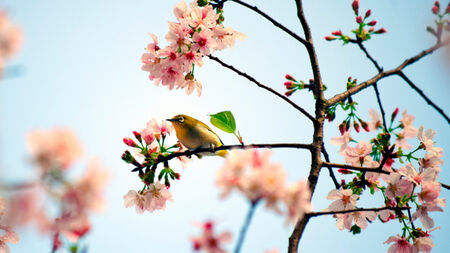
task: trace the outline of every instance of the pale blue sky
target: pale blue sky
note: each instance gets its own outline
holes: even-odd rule
[[[126,147],[121,140],[133,131],[142,129],[151,118],[164,119],[180,113],[189,114],[207,123],[209,114],[230,109],[236,117],[237,125],[246,143],[310,142],[312,131],[309,121],[286,103],[215,63],[205,59],[205,66],[196,70],[196,76],[203,84],[203,96],[186,96],[183,91],[170,91],[164,87],[156,87],[140,69],[140,57],[145,46],[151,41],[148,32],[156,34],[163,46],[168,21],[174,21],[173,6],[179,1],[110,1],[0,0],[0,7],[6,8],[11,18],[23,27],[25,35],[23,48],[12,64],[22,66],[22,76],[1,81],[0,90],[0,161],[2,178],[13,180],[27,179],[34,172],[26,159],[24,134],[33,129],[63,126],[72,127],[84,144],[87,154],[98,157],[111,172],[113,178],[107,190],[108,207],[105,213],[93,215],[93,230],[88,239],[90,252],[192,252],[188,236],[198,234],[199,230],[191,225],[193,221],[202,221],[210,218],[220,220],[219,230],[230,230],[236,238],[248,207],[244,198],[235,193],[225,200],[219,200],[219,191],[214,183],[216,171],[224,164],[221,158],[207,158],[190,163],[186,169],[179,169],[183,179],[173,184],[171,191],[175,200],[163,211],[139,215],[132,209],[124,209],[122,197],[128,190],[141,188],[138,178],[119,157]],[[284,74],[289,73],[305,81],[312,77],[307,53],[303,46],[256,14],[234,3],[226,3],[225,8],[225,25],[247,34],[247,40],[236,44],[235,49],[214,53],[218,57],[283,93]],[[347,77],[352,76],[364,81],[376,74],[376,70],[354,44],[342,47],[340,42],[326,42],[323,37],[340,28],[346,32],[354,27],[354,18],[349,1],[305,1],[305,12],[311,27],[324,82],[328,87],[326,98],[344,90]],[[361,10],[372,9],[372,16],[389,32],[368,42],[366,47],[385,69],[395,67],[405,59],[434,44],[434,38],[425,32],[425,27],[434,21],[430,10],[434,1],[413,0],[405,1],[380,0],[376,1],[361,1]],[[311,219],[301,242],[301,252],[385,252],[388,246],[382,244],[388,237],[401,232],[400,224],[375,222],[358,236],[337,229],[331,216]],[[445,151],[450,149],[448,123],[397,76],[379,82],[384,107],[389,114],[397,107],[416,115],[415,125],[437,130],[436,141]],[[428,96],[449,113],[449,62],[442,49],[404,71]],[[282,217],[266,210],[260,205],[249,230],[242,252],[262,252],[274,248],[285,251],[292,226],[286,226]],[[303,150],[274,150],[273,161],[281,162],[287,170],[290,182],[307,177],[309,169],[309,154]],[[296,14],[294,1],[273,1],[250,1],[297,33],[302,34]],[[20,230],[21,242],[11,247],[13,252],[50,252],[50,240],[31,229]],[[447,252],[449,247],[450,221],[448,213],[433,213],[433,217],[441,229],[434,232],[435,252]],[[323,171],[313,199],[314,210],[322,210],[330,204],[325,198],[332,185],[327,172]],[[368,119],[367,109],[378,107],[371,87],[353,98],[359,102],[359,114]],[[312,113],[314,102],[309,94],[297,92],[291,99]],[[338,135],[336,126],[344,117],[340,110],[336,121],[326,126],[325,139]],[[446,159],[439,180],[450,184],[449,163]],[[332,160],[342,162],[334,145],[326,144]],[[380,197],[363,203],[365,207],[381,206]],[[219,133],[226,144],[236,143],[233,136]],[[450,192],[444,189],[441,195],[448,199]],[[233,250],[234,243],[227,247]]]

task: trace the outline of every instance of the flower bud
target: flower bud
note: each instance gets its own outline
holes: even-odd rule
[[[352,4],[352,8],[354,11],[355,15],[358,15],[359,5],[359,0],[354,0]]]
[[[294,79],[291,75],[287,74],[285,76],[286,79],[292,81],[296,81],[295,78]]]
[[[345,132],[348,132],[350,128],[350,121],[348,121],[350,120],[346,121],[345,128]]]
[[[363,19],[362,16],[358,16],[356,17],[356,21],[358,24],[362,23]]]
[[[325,36],[325,38],[327,41],[331,41],[337,39],[336,37],[332,36]]]
[[[439,6],[434,5],[432,8],[432,13],[437,15],[439,12]]]
[[[357,133],[361,132],[360,131],[360,125],[356,122],[354,122],[354,126],[353,124],[355,130],[356,130]]]
[[[290,96],[297,90],[294,89],[290,89],[292,90],[289,90],[286,92],[285,93],[286,96]]]
[[[395,119],[399,111],[399,110],[398,106],[394,111],[391,116],[391,122]]]
[[[365,18],[369,17],[371,14],[371,9],[367,10],[366,15],[365,13]]]
[[[349,174],[353,173],[349,170],[344,168],[340,168],[339,170],[338,168],[338,172],[342,174]]]
[[[126,151],[122,154],[121,159],[125,161],[127,163],[134,163],[136,160],[135,159],[128,150]]]
[[[374,32],[377,34],[382,34],[387,32],[385,28],[382,28],[376,31]]]
[[[446,9],[445,13],[447,14],[450,13],[450,2],[449,2]]]
[[[136,139],[140,142],[142,141],[142,138],[140,133],[136,131],[133,131],[133,133]]]
[[[343,134],[347,131],[345,131],[346,127],[345,123],[347,122],[343,121],[340,125],[339,123],[339,130],[341,134],[341,135],[345,135]]]
[[[123,142],[127,145],[131,147],[138,147],[137,145],[132,139],[128,138],[123,138]]]
[[[145,131],[144,129],[142,136],[142,137],[147,145],[151,145],[154,142],[155,138],[155,137],[152,131]]]
[[[360,121],[362,127],[366,132],[370,132],[369,126],[368,125],[366,121],[365,123],[365,121],[360,119],[359,121]]]
[[[374,32],[375,28],[373,27],[372,27],[368,30],[370,33]]]
[[[284,84],[287,90],[288,89],[293,89],[295,86],[294,82],[290,81],[286,81],[285,83],[284,81]]]
[[[373,20],[369,22],[368,25],[371,26],[375,26],[377,23],[377,21],[375,20]]]
[[[341,30],[338,30],[331,33],[333,34],[331,35],[340,36],[342,35],[342,31]]]

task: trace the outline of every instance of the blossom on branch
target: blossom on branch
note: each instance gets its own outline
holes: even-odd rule
[[[203,230],[202,234],[199,236],[189,238],[193,244],[194,251],[202,251],[208,253],[223,253],[228,252],[224,249],[223,244],[231,241],[232,236],[230,232],[223,232],[218,235],[217,236],[214,230],[215,223],[212,221],[208,221],[200,225]]]
[[[329,200],[336,200],[328,206],[328,210],[333,211],[339,211],[353,209],[356,207],[356,202],[359,198],[359,196],[353,193],[351,189],[345,189],[345,190],[341,188],[341,189],[338,190],[334,189],[329,192],[327,198]]]
[[[5,66],[5,62],[11,58],[18,50],[20,46],[22,38],[22,32],[20,28],[16,25],[10,22],[4,10],[0,10],[0,74],[4,71]]]

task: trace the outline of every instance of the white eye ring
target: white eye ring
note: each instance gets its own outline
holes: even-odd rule
[[[180,116],[178,119],[179,122],[182,123],[184,122],[184,117]]]

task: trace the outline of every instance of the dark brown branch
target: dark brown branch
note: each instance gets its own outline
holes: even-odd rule
[[[264,89],[279,97],[287,102],[292,106],[299,111],[309,119],[313,122],[316,122],[315,118],[311,115],[304,109],[293,102],[288,98],[285,96],[279,93],[273,89],[269,87],[264,85],[251,76],[237,69],[231,65],[225,63],[215,56],[209,55],[208,57],[212,60],[213,60],[225,67],[244,77],[250,81],[254,83],[259,87]]]
[[[436,50],[440,48],[449,44],[450,42],[450,38],[444,41],[433,46],[428,49],[424,50],[418,54],[412,57],[405,60],[397,67],[393,69],[386,71],[381,72],[372,78],[353,87],[327,100],[327,106],[331,106],[347,98],[352,95],[353,95],[370,86],[373,85],[381,79],[393,75],[398,75],[406,67],[416,62],[425,56],[431,54]]]
[[[339,189],[340,187],[340,185],[336,178],[336,177],[331,167],[326,167],[328,168],[330,177],[331,177],[336,189]],[[328,154],[326,150],[324,144],[322,147],[322,153],[324,156],[326,162],[330,162],[330,159]]]
[[[288,34],[301,43],[305,45],[308,43],[302,38],[298,35],[290,30],[286,27],[281,24],[277,21],[265,13],[257,8],[256,6],[252,6],[242,1],[238,0],[229,0],[231,1],[239,4],[254,11],[262,16],[272,23],[272,24]]]
[[[386,174],[390,174],[390,172],[382,170],[380,167],[368,167],[354,166],[346,164],[341,164],[325,162],[325,163],[322,164],[323,167],[340,168],[342,168],[352,170],[367,172],[372,172]]]
[[[369,54],[367,50],[363,44],[362,40],[358,39],[360,40],[354,40],[350,41],[358,45],[360,49],[364,52],[367,58],[371,61],[378,71],[378,72],[382,72],[383,70],[379,65],[375,59]]]
[[[326,101],[323,92],[324,89],[321,77],[318,61],[313,42],[310,29],[303,11],[303,5],[301,0],[295,0],[297,11],[297,16],[302,26],[307,43],[305,44],[309,57],[314,78],[314,82],[315,86],[314,93],[316,99],[315,108],[315,114],[314,129],[311,156],[311,166],[308,178],[309,187],[311,191],[311,199],[313,195],[318,181],[318,179],[321,167],[322,167],[321,152],[323,144],[323,128],[325,116],[324,113],[326,106]],[[299,242],[302,235],[309,220],[309,217],[305,216],[297,222],[295,227],[289,239],[288,252],[297,252]]]
[[[417,87],[404,73],[403,71],[400,71],[398,74],[405,82],[409,84],[409,86],[413,89],[431,106],[446,119],[449,124],[450,124],[450,118],[446,115],[444,111],[434,103],[424,94],[422,90]]]
[[[380,111],[382,115],[382,120],[385,131],[388,131],[386,120],[385,113],[381,100],[380,94],[379,92],[377,83],[376,82],[373,86],[376,95],[378,106],[379,104]]]
[[[346,210],[338,211],[333,211],[315,212],[311,212],[306,214],[306,216],[313,217],[321,216],[324,215],[328,215],[341,214],[354,212],[373,211],[378,212],[376,211],[389,210],[408,210],[411,208],[409,207],[401,207],[403,208],[395,207],[383,207],[381,208],[359,208]]]
[[[440,182],[441,186],[442,187],[448,190],[450,190],[450,185],[442,183],[443,182]]]
[[[222,150],[240,149],[263,148],[270,148],[268,149],[277,148],[289,148],[304,149],[311,150],[312,146],[309,144],[285,143],[278,143],[276,144],[259,144],[237,145],[226,145],[218,147],[212,148],[201,148],[193,150],[189,150],[182,152],[176,152],[166,156],[159,156],[153,166],[155,166],[160,163],[165,162],[177,157],[186,156],[188,157],[196,154],[203,153],[216,152]]]

